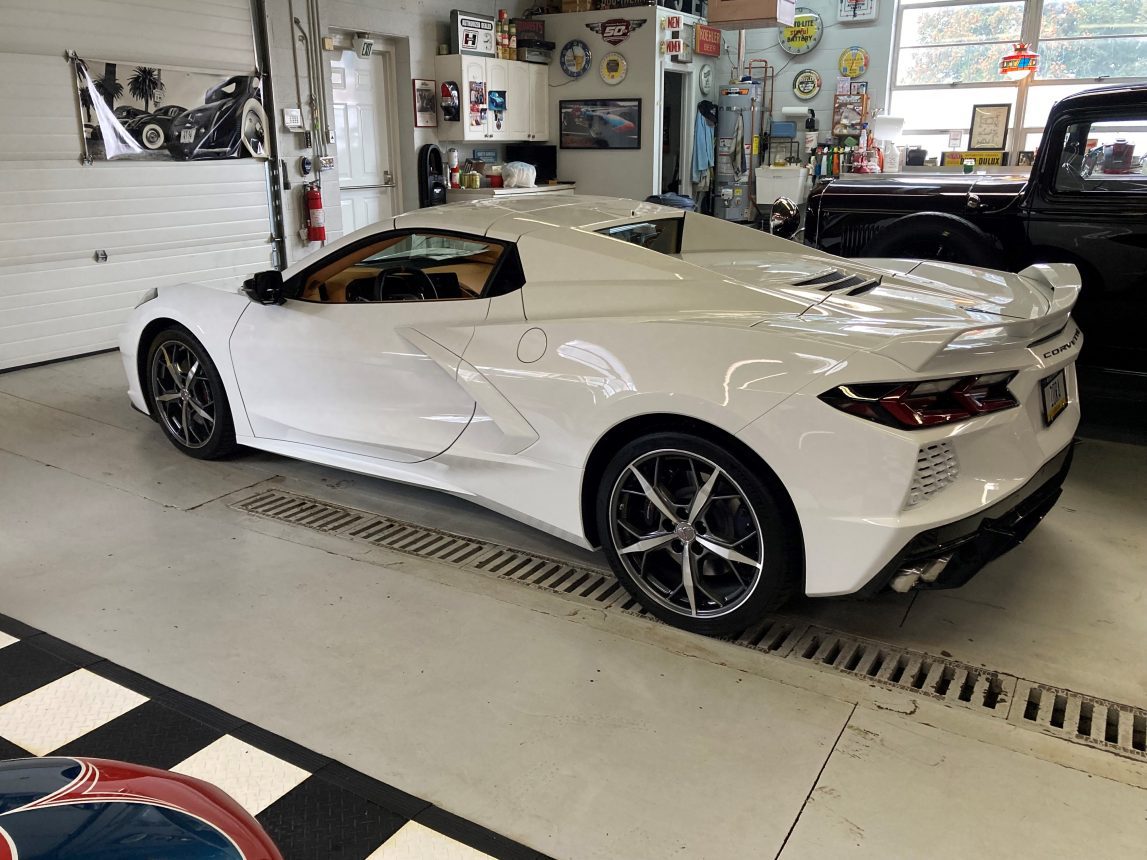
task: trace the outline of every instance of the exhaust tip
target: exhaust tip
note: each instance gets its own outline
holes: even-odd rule
[[[905,593],[923,584],[935,583],[951,559],[951,555],[945,555],[907,566],[896,573],[889,583],[891,588],[898,593]]]

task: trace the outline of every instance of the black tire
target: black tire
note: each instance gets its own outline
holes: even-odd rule
[[[887,225],[864,249],[862,256],[933,260],[997,269],[1002,263],[1002,257],[992,237],[973,224],[958,216],[945,213],[925,213],[906,216]]]
[[[801,533],[784,490],[776,476],[758,466],[750,469],[736,456],[715,443],[690,434],[669,432],[643,436],[621,447],[605,469],[595,499],[598,534],[610,564],[624,587],[649,613],[674,626],[704,635],[741,631],[785,603],[802,581],[803,566]],[[673,508],[674,520],[670,520],[649,497],[634,469],[659,491],[661,502]],[[684,550],[689,549],[693,595],[685,585]],[[712,479],[713,485],[701,507],[693,512],[694,500]],[[734,548],[747,565],[709,551],[711,547],[725,553]],[[642,551],[633,549],[639,543],[660,542],[657,547]]]
[[[142,381],[149,408],[167,437],[175,447],[187,455],[200,459],[217,459],[236,451],[234,427],[228,400],[216,366],[201,343],[183,328],[172,327],[158,333],[149,345]]]

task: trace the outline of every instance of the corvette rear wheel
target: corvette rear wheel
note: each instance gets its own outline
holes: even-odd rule
[[[236,448],[234,429],[228,402],[218,371],[202,345],[185,330],[172,328],[159,333],[151,343],[146,364],[149,403],[166,437],[182,452],[200,459],[214,459],[230,453]]]
[[[787,600],[799,578],[800,552],[778,487],[772,486],[719,446],[702,438],[667,432],[643,437],[625,446],[608,465],[598,492],[598,526],[603,546],[618,578],[647,611],[672,625],[700,633],[725,633],[744,629]]]

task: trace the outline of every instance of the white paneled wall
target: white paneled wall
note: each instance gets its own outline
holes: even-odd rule
[[[219,78],[255,69],[249,0],[207,0],[188,5],[184,0],[0,0],[0,118],[0,354],[0,369],[116,346],[117,328],[146,289],[191,280],[232,288],[250,273],[269,266],[270,252],[265,167],[253,159],[210,162],[109,162],[81,165],[82,131],[70,65],[63,58],[71,50],[88,60],[119,62],[121,83],[136,64],[219,72]],[[96,251],[107,252],[107,262],[96,262]]]

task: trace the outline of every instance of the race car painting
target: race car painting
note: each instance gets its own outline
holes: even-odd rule
[[[0,761],[0,860],[62,860],[68,858],[128,860],[282,860],[282,856],[262,827],[232,798],[213,785],[191,777],[148,767],[101,759],[50,757]]]
[[[602,100],[561,100],[559,112],[561,128],[560,147],[566,149],[639,149],[641,134],[641,99],[606,99]]]
[[[178,160],[216,159],[247,154],[254,157],[264,157],[266,116],[260,100],[260,79],[256,76],[235,76],[208,90],[205,95],[205,103],[173,118],[167,149]]]
[[[257,273],[242,290],[191,284],[165,286],[146,294],[119,335],[130,399],[182,453],[208,460],[244,446],[453,493],[587,548],[601,546],[620,582],[655,616],[697,633],[744,630],[793,594],[822,596],[958,586],[1027,536],[1054,504],[1069,467],[1080,413],[1074,363],[1084,339],[1070,314],[1080,290],[1078,270],[1067,264],[1036,264],[1016,273],[898,259],[851,261],[702,214],[615,198],[536,195],[433,206],[383,220],[348,235],[286,270]]]

